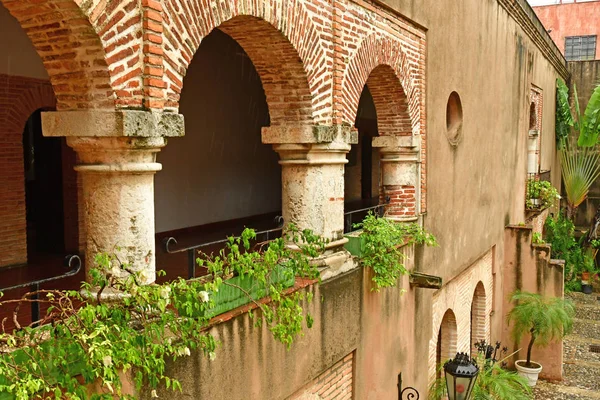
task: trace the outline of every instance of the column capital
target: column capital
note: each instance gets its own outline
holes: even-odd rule
[[[85,110],[78,111],[42,112],[42,119],[43,135],[49,137],[138,137],[142,138],[157,137],[178,137],[184,135],[184,115],[174,113],[132,110]]]
[[[262,142],[265,144],[323,144],[333,143],[346,144],[354,144],[358,143],[358,130],[347,125],[322,126],[320,125],[282,125],[280,126],[271,126],[262,128]]]

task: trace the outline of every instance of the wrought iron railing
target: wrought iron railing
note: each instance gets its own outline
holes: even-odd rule
[[[187,253],[188,273],[187,280],[196,277],[196,257],[198,252],[207,247],[222,245],[229,241],[228,238],[202,243],[180,248],[172,248],[178,244],[178,242],[174,237],[166,237],[163,241],[163,249],[167,254]],[[280,237],[283,227],[283,218],[280,216],[275,217],[275,222],[278,226],[275,228],[259,231],[256,232],[256,241],[268,241]]]
[[[30,302],[31,306],[31,314],[32,326],[36,326],[38,321],[40,320],[40,304],[38,300],[38,293],[40,290],[40,285],[59,280],[76,275],[80,272],[82,265],[82,261],[78,255],[67,255],[64,259],[64,266],[70,270],[60,275],[36,280],[11,286],[0,288],[0,292],[6,293],[4,292],[25,288],[30,288],[30,291],[34,294],[29,298],[33,301]]]
[[[184,247],[177,248],[178,240],[174,237],[170,236],[163,239],[163,251],[168,254],[187,253],[187,261],[188,269],[187,280],[196,277],[196,272],[197,264],[196,259],[199,251],[214,246],[222,245],[229,241],[228,238],[196,244]],[[390,202],[388,197],[386,203],[363,208],[344,213],[344,234],[353,231],[353,224],[356,220],[356,215],[360,216],[361,221],[369,212],[373,212],[380,216],[383,216],[385,206]],[[256,242],[268,241],[280,237],[283,229],[283,218],[278,215],[275,219],[277,227],[256,232]]]
[[[344,213],[344,233],[348,233],[354,231],[354,224],[363,220],[366,215],[370,212],[372,212],[379,216],[383,216],[384,214],[386,204],[380,204],[351,211]]]

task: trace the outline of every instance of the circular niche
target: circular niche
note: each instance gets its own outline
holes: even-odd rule
[[[446,128],[447,126],[446,135],[451,145],[456,146],[460,141],[462,135],[463,115],[461,100],[457,92],[452,92],[449,97],[446,110]]]

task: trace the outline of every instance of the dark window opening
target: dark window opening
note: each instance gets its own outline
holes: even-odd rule
[[[42,136],[41,117],[41,110],[38,110],[31,115],[26,124],[23,134],[23,151],[25,182],[26,204],[27,237],[28,259],[41,254],[61,254],[65,252],[62,168],[62,145],[61,138],[47,138]]]
[[[348,157],[348,162],[345,168],[345,232],[353,231],[353,225],[362,221],[369,211],[364,209],[379,205],[380,177],[379,152],[372,145],[373,138],[378,136],[377,117],[375,106],[370,91],[365,84],[359,102],[355,124],[358,131],[358,143],[352,145]]]

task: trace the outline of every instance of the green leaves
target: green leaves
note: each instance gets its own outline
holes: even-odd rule
[[[231,237],[217,256],[201,254],[200,259],[204,266],[208,268],[212,276],[212,281],[206,284],[206,289],[214,292],[227,290],[237,294],[242,293],[261,311],[262,317],[251,316],[256,326],[261,326],[265,322],[277,340],[290,347],[295,337],[301,334],[304,320],[309,328],[312,324],[312,318],[304,316],[303,304],[312,301],[312,295],[299,291],[291,292],[286,289],[293,284],[296,277],[315,279],[320,275],[312,258],[317,257],[323,250],[327,242],[308,230],[300,231],[293,225],[289,225],[283,237],[269,242],[252,244],[256,237],[255,231],[246,228],[239,237]],[[267,294],[270,298],[268,302],[258,301]],[[234,279],[220,279],[233,274]]]
[[[596,145],[598,141],[598,137],[600,133],[600,85],[594,89],[589,100],[583,115],[580,117],[578,145],[581,146],[588,147]],[[575,88],[574,86],[575,92],[576,104],[578,108],[578,101]]]
[[[408,224],[398,223],[385,218],[380,218],[370,213],[359,226],[364,230],[360,237],[364,239],[364,248],[362,253],[361,262],[365,267],[372,268],[374,275],[372,279],[375,284],[372,290],[377,291],[386,287],[395,286],[399,277],[408,273],[403,263],[405,255],[400,247],[405,244],[424,244],[430,246],[438,246],[435,237],[416,224],[412,223]]]
[[[563,179],[565,191],[569,208],[573,210],[577,208],[585,199],[593,182],[595,182],[600,176],[600,149],[597,147],[581,147],[571,144],[569,140],[565,140],[563,148],[559,152],[559,156],[561,163],[561,172]]]
[[[556,138],[559,148],[563,146],[564,141],[568,138],[574,123],[569,104],[569,89],[561,79],[557,79],[556,108]]]
[[[557,297],[547,298],[535,293],[517,291],[511,295],[511,301],[516,304],[507,317],[507,323],[513,323],[513,337],[516,342],[520,342],[522,337],[527,334],[532,334],[531,344],[535,342],[543,346],[549,344],[552,340],[561,338],[572,330],[574,307],[570,301]],[[530,363],[530,349],[528,355],[527,362]]]
[[[554,188],[550,182],[531,178],[527,180],[526,195],[526,209],[545,208],[551,207],[560,197],[556,188]],[[537,199],[539,200],[539,204],[534,204],[532,200]]]

